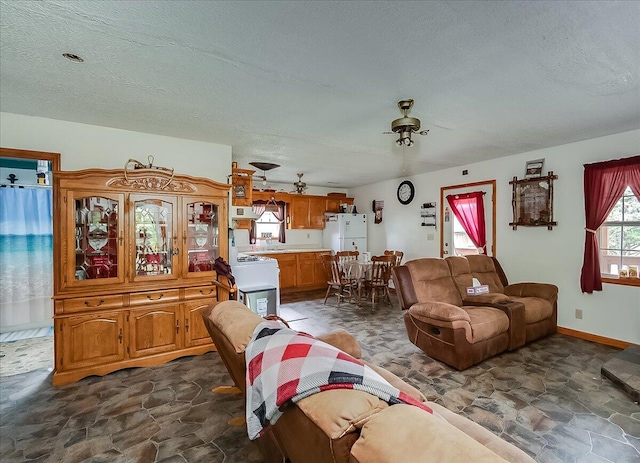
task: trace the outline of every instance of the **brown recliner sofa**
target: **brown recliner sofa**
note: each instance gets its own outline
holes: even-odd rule
[[[496,258],[484,255],[470,255],[465,258],[447,258],[448,262],[452,263],[454,259],[462,259],[468,261],[468,270],[470,274],[467,281],[474,277],[483,285],[488,285],[491,294],[506,296],[510,302],[521,303],[524,308],[524,331],[518,336],[524,339],[524,344],[549,335],[555,333],[557,329],[557,305],[558,287],[552,284],[528,282],[509,284],[505,273]],[[458,283],[460,294],[466,294],[466,287]],[[451,265],[452,270],[461,264]]]
[[[377,397],[362,391],[342,389],[323,391],[289,405],[278,421],[257,440],[266,462],[300,463],[415,463],[427,461],[450,462],[470,461],[479,462],[534,462],[526,453],[477,424],[433,402],[427,402],[421,392],[386,370],[371,364],[367,364],[395,387],[425,403],[434,410],[434,415],[408,405],[389,405]],[[244,352],[254,329],[263,320],[237,301],[226,301],[206,309],[203,313],[206,326],[234,383],[241,391],[245,391],[245,365]],[[360,357],[360,348],[356,340],[342,330],[317,337],[356,357]]]
[[[404,311],[404,321],[410,341],[430,356],[460,370],[465,369],[486,359],[507,350],[513,342],[514,331],[505,307],[499,305],[465,304],[452,277],[448,264],[442,258],[423,258],[410,261],[392,270],[394,284],[400,302],[400,306]]]

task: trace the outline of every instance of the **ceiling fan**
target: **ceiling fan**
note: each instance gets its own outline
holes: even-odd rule
[[[293,185],[296,189],[290,193],[304,194],[307,188],[307,184],[301,180],[303,175],[305,174],[301,173],[297,173],[298,179],[298,181],[293,183]]]
[[[430,130],[424,130],[420,131],[420,120],[416,118],[408,116],[414,102],[413,99],[407,99],[398,101],[398,106],[403,115],[403,117],[396,119],[391,122],[391,132],[383,132],[386,134],[397,134],[398,138],[395,143],[399,146],[404,146],[411,147],[414,143],[410,136],[416,133],[420,135],[427,135]]]

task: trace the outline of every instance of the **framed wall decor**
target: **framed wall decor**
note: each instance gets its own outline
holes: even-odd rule
[[[540,177],[543,175],[542,173],[544,165],[544,158],[541,159],[528,161],[527,160],[525,171],[525,178],[529,178]]]
[[[545,226],[550,230],[558,224],[553,218],[553,183],[558,177],[550,171],[546,176],[541,176],[522,179],[518,180],[516,176],[509,183],[513,186],[512,197],[513,221],[509,224],[516,231],[518,226]]]

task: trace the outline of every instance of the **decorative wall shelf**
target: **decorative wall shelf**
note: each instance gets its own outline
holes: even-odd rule
[[[422,226],[430,226],[437,227],[436,220],[436,202],[430,202],[428,203],[423,203],[421,206],[421,210]]]
[[[513,186],[512,195],[513,221],[509,224],[516,231],[518,226],[527,226],[531,227],[546,226],[548,230],[552,230],[553,226],[557,226],[557,222],[553,220],[553,181],[559,178],[551,171],[545,176],[527,178],[518,180],[516,176],[509,183]]]

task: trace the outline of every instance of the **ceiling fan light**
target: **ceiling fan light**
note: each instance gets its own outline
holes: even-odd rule
[[[400,139],[399,137],[396,141],[396,145],[398,146],[402,146],[403,144],[401,137]]]

